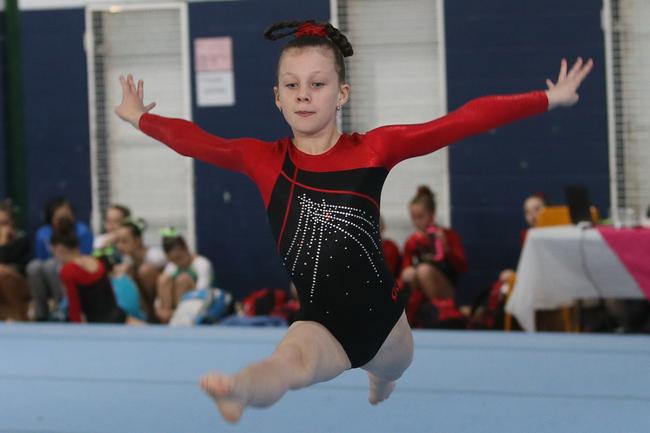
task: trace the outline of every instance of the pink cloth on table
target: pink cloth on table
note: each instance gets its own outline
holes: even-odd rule
[[[637,283],[647,298],[650,299],[650,229],[640,228],[620,229],[604,226],[600,226],[598,229],[602,237],[618,257]]]

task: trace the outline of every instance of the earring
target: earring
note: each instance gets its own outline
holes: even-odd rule
[[[282,109],[283,108],[279,107],[279,110],[282,114]]]
[[[340,111],[342,107],[343,106],[337,105],[336,107],[336,111]]]

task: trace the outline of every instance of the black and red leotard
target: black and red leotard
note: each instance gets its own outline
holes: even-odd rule
[[[501,126],[512,121],[546,111],[548,104],[545,92],[539,91],[524,94],[478,98],[446,116],[423,124],[384,126],[365,133],[343,134],[334,146],[323,154],[312,155],[299,151],[288,137],[271,143],[251,138],[225,139],[209,134],[191,122],[148,114],[141,116],[139,124],[141,130],[180,153],[220,167],[244,173],[255,182],[261,193],[276,241],[277,249],[292,280],[297,287],[301,306],[298,319],[316,321],[325,326],[342,345],[354,367],[362,366],[374,357],[402,313],[405,306],[399,295],[399,288],[385,265],[379,233],[380,196],[383,184],[390,170],[402,160],[430,153],[460,139]]]
[[[127,318],[126,313],[119,308],[106,268],[102,262],[97,260],[98,267],[92,273],[74,262],[67,263],[60,269],[60,277],[66,288],[69,303],[68,308],[68,317],[70,322],[82,322],[82,314],[88,323],[124,323]]]

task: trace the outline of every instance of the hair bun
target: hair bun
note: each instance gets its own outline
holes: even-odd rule
[[[264,37],[269,40],[274,41],[298,32],[297,37],[301,36],[316,37],[325,37],[332,41],[335,46],[338,47],[344,57],[348,57],[353,55],[353,49],[346,36],[341,33],[337,28],[328,23],[324,24],[318,23],[314,20],[308,20],[306,21],[284,21],[275,23],[268,28],[264,33]]]
[[[159,232],[160,236],[164,238],[178,238],[182,236],[180,234],[175,227],[170,226],[162,228]]]
[[[142,218],[137,218],[133,220],[133,224],[138,228],[141,233],[142,233],[146,230],[147,226],[147,225],[146,221]]]
[[[417,196],[421,196],[421,195],[434,197],[434,194],[431,189],[427,186],[426,185],[422,185],[418,187],[417,192]]]
[[[129,216],[122,221],[121,225],[124,227],[132,227],[138,235],[142,235],[146,229],[147,225],[146,221],[142,218],[137,218]]]
[[[57,225],[55,231],[61,234],[67,235],[71,233],[76,233],[76,229],[75,224],[73,220],[67,217],[58,220]]]
[[[274,41],[285,37],[295,33],[300,25],[304,23],[314,23],[314,21],[301,22],[299,21],[282,21],[272,24],[264,33],[264,37],[269,40]],[[290,30],[280,32],[287,29]]]
[[[346,36],[329,23],[325,25],[325,29],[329,38],[340,50],[344,57],[348,57],[352,56],[354,52],[352,47]]]
[[[546,194],[543,192],[539,191],[532,194],[531,197],[536,197],[540,199],[545,203],[548,203],[548,199]]]

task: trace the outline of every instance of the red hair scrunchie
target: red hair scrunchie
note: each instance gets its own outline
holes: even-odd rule
[[[326,31],[324,26],[316,24],[310,23],[306,23],[301,25],[295,33],[295,37],[298,38],[305,36],[309,36],[326,37],[327,35]]]

